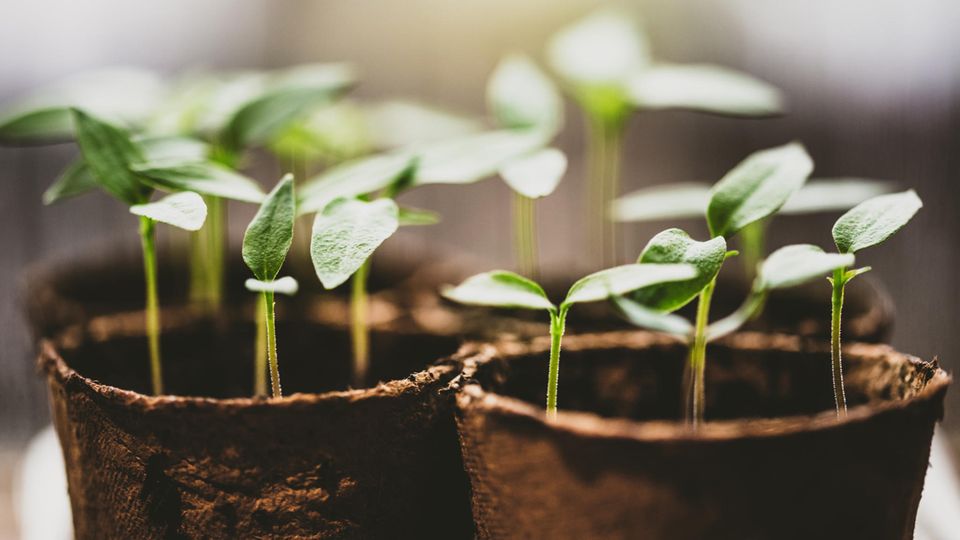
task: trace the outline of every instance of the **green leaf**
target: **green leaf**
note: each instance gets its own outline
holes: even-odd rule
[[[767,292],[762,290],[753,290],[738,309],[729,315],[708,325],[706,332],[706,338],[708,342],[712,342],[736,331],[752,319],[763,306],[766,300]]]
[[[143,155],[139,148],[122,129],[96,119],[81,110],[73,109],[73,114],[77,139],[85,161],[97,183],[109,193],[130,205],[144,203],[148,199],[151,189],[143,184],[129,168],[131,164],[143,162]]]
[[[536,283],[524,277],[512,272],[501,270],[495,270],[471,276],[456,287],[447,286],[440,292],[443,296],[453,301],[464,304],[510,308],[554,310],[555,306],[550,302],[542,288]]]
[[[253,203],[261,203],[266,196],[256,182],[228,168],[213,162],[173,163],[163,162],[149,163],[134,166],[133,170],[143,177],[149,183],[159,189],[171,191],[193,191],[206,195]]]
[[[294,224],[296,214],[293,176],[287,174],[267,196],[245,232],[242,245],[242,258],[258,279],[262,281],[270,281],[275,279],[281,268],[292,243]]]
[[[205,160],[210,150],[209,144],[193,138],[181,136],[149,136],[145,137],[134,137],[134,141],[140,149],[146,161],[154,162],[159,161],[177,161],[184,162]]]
[[[761,263],[755,288],[759,290],[769,290],[793,287],[816,278],[821,278],[831,273],[836,269],[854,265],[854,254],[825,253],[819,246],[804,244],[785,246],[773,252],[766,260]]]
[[[235,153],[247,147],[267,142],[281,132],[283,128],[298,117],[306,114],[313,107],[329,101],[332,97],[331,89],[310,87],[278,90],[260,97],[246,104],[235,113],[226,126],[219,140],[227,149]]]
[[[632,299],[656,311],[671,312],[685,305],[695,298],[717,275],[726,257],[726,242],[722,236],[703,242],[694,241],[684,230],[674,228],[663,231],[652,238],[640,255],[637,263],[657,263],[661,264],[684,263],[693,265],[697,270],[696,278],[689,280],[663,283],[640,289],[631,294]]]
[[[745,116],[764,116],[780,113],[783,109],[783,96],[775,87],[745,74],[715,65],[680,64],[657,64],[634,74],[628,84],[630,98],[636,107],[648,109],[688,109],[723,114]]]
[[[207,208],[201,196],[192,192],[181,192],[169,195],[157,201],[143,204],[134,205],[130,207],[130,212],[136,215],[147,217],[153,220],[175,226],[188,231],[196,231],[202,227],[207,215]]]
[[[399,207],[398,219],[400,226],[421,226],[437,224],[440,220],[440,215],[433,211],[416,208],[406,207]]]
[[[47,205],[94,190],[99,186],[97,182],[82,159],[78,159],[68,165],[58,178],[43,194],[43,203]]]
[[[687,264],[629,264],[596,272],[578,280],[569,290],[561,307],[579,303],[604,300],[612,296],[619,296],[638,289],[660,283],[678,281],[691,279],[697,276],[697,268]]]
[[[370,202],[355,199],[341,198],[332,202],[320,213],[316,215],[313,225],[310,249],[315,270],[319,279],[326,289],[335,288],[344,282],[359,269],[380,245],[396,231],[399,225],[397,204],[391,199],[380,199]]]
[[[622,222],[635,222],[691,218],[704,216],[710,199],[710,185],[701,183],[683,182],[649,187],[627,194],[612,202],[610,208],[611,219]]]
[[[547,148],[513,160],[505,164],[500,171],[500,175],[508,186],[516,192],[526,197],[535,199],[549,195],[555,190],[567,169],[567,160],[564,153],[554,148]]]
[[[868,272],[872,270],[872,267],[868,266],[859,268],[847,270],[844,274],[844,281],[848,282],[852,279],[860,275]]]
[[[350,198],[363,195],[368,195],[389,187],[402,178],[412,174],[416,160],[407,154],[384,154],[356,160],[334,167],[307,181],[300,191],[299,212],[305,214],[321,211],[332,201],[341,197]]]
[[[245,288],[252,292],[272,292],[284,294],[290,296],[295,295],[298,291],[299,286],[297,281],[292,277],[287,276],[274,280],[264,281],[250,278],[245,281]]]
[[[570,84],[590,86],[620,86],[627,76],[646,67],[650,61],[649,47],[645,36],[631,19],[623,13],[613,10],[600,10],[559,31],[550,41],[547,52],[549,62],[553,70]]]
[[[366,110],[366,130],[377,148],[397,148],[457,138],[481,131],[484,125],[477,119],[416,102],[400,100],[392,100],[370,105]]]
[[[862,249],[881,243],[905,226],[922,206],[922,202],[912,189],[899,193],[878,196],[859,204],[839,218],[833,227],[832,232],[838,250],[843,253],[853,253]]]
[[[419,164],[415,173],[414,184],[463,184],[475,182],[492,176],[508,163],[544,147],[551,136],[540,130],[499,130],[470,135],[461,138],[413,147],[410,152],[419,158]]]
[[[893,191],[896,187],[896,183],[888,181],[853,178],[843,178],[827,179],[823,178],[809,181],[786,202],[779,212],[781,214],[800,214],[846,210],[853,207],[862,202],[876,196]]]
[[[730,238],[745,226],[774,214],[806,181],[813,168],[813,162],[802,145],[798,143],[791,143],[783,146],[756,152],[748,157],[729,172],[713,187],[707,210],[707,220],[712,236],[723,236]]]
[[[562,97],[554,84],[527,55],[513,54],[503,58],[495,69],[487,85],[487,98],[488,106],[499,125],[512,129],[538,128],[551,132],[556,132],[562,124],[563,108]]]
[[[647,307],[624,296],[614,296],[612,300],[626,320],[636,326],[647,329],[685,337],[691,335],[694,329],[692,324],[684,318],[677,315],[661,312]]]

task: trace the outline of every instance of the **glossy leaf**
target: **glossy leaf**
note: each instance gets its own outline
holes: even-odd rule
[[[245,281],[245,288],[252,292],[272,292],[284,294],[290,296],[295,295],[298,291],[299,287],[298,282],[292,277],[286,276],[278,279],[268,281],[264,281],[250,278]]]
[[[806,181],[813,168],[813,163],[803,146],[798,143],[792,143],[782,146],[757,152],[748,157],[729,172],[713,187],[707,210],[707,220],[712,235],[730,237],[749,224],[774,214]]]
[[[143,184],[134,172],[130,170],[130,165],[144,161],[142,152],[125,131],[105,122],[101,121],[78,109],[73,109],[77,141],[87,166],[99,185],[112,195],[128,204],[138,204],[146,202],[152,189]]]
[[[691,335],[694,329],[692,324],[682,317],[674,314],[666,313],[650,308],[625,296],[614,296],[612,300],[627,321],[638,327],[684,337]]]
[[[564,153],[554,148],[547,148],[510,161],[500,169],[500,175],[508,186],[516,192],[526,197],[534,199],[550,195],[556,188],[566,171],[567,167],[567,159]]]
[[[539,130],[502,130],[490,131],[441,142],[413,147],[409,152],[420,160],[414,179],[414,184],[463,184],[475,182],[492,176],[508,163],[542,148],[549,141],[549,135]]]
[[[764,116],[780,113],[783,109],[783,97],[777,89],[769,84],[742,73],[715,65],[681,64],[658,64],[636,73],[628,83],[628,93],[635,107],[650,109],[689,109],[722,114],[746,116]]]
[[[774,251],[766,260],[761,263],[758,275],[756,288],[762,290],[770,290],[793,287],[814,279],[823,278],[838,268],[847,267],[854,265],[854,254],[825,253],[819,246],[804,244],[787,246]]]
[[[556,307],[550,302],[542,288],[536,283],[518,274],[502,270],[495,270],[471,276],[456,287],[447,286],[440,292],[443,296],[453,301],[464,304],[511,308],[552,310]]]
[[[162,161],[154,163],[150,162],[132,167],[136,172],[155,188],[170,191],[193,191],[207,195],[256,204],[262,202],[265,195],[257,183],[233,170],[213,162],[168,163]]]
[[[246,230],[242,245],[242,256],[244,261],[260,281],[270,281],[275,279],[281,268],[292,243],[295,217],[295,199],[293,178],[288,173],[267,196]]]
[[[143,204],[134,205],[130,207],[130,212],[136,215],[147,217],[153,220],[175,226],[184,230],[193,231],[199,230],[205,221],[207,213],[207,208],[201,196],[192,192],[182,192],[169,195],[157,201]]]
[[[589,15],[558,32],[549,42],[547,53],[551,68],[568,82],[576,85],[599,86],[620,85],[628,75],[646,67],[650,61],[649,47],[643,34],[635,23],[625,14],[614,10],[602,10]]]
[[[332,201],[341,197],[350,198],[374,193],[390,186],[405,176],[411,175],[416,161],[410,156],[405,154],[384,154],[356,160],[334,167],[307,181],[300,191],[299,213],[306,214],[321,211]]]
[[[833,237],[839,251],[843,253],[853,253],[862,249],[881,243],[905,226],[922,206],[922,202],[912,189],[900,193],[884,195],[873,198],[858,205],[839,218],[832,228]]]
[[[552,132],[557,131],[562,123],[563,107],[562,99],[558,90],[552,81],[544,74],[530,58],[524,55],[514,54],[503,58],[494,71],[487,85],[487,98],[488,106],[500,126],[513,129],[539,128]]]
[[[693,265],[697,270],[697,276],[690,280],[669,282],[639,289],[630,295],[632,299],[652,309],[663,312],[671,312],[685,305],[695,298],[717,275],[726,257],[726,243],[723,237],[717,237],[703,242],[695,241],[683,230],[674,228],[663,231],[652,238],[642,252],[637,262],[667,264],[684,263]]]
[[[321,212],[315,216],[310,247],[312,259],[317,276],[325,288],[330,289],[337,287],[348,279],[358,270],[380,245],[396,231],[399,225],[398,207],[392,199],[380,199],[370,202],[354,199],[342,198],[333,201]]]
[[[687,264],[629,264],[603,270],[589,275],[579,280],[570,288],[562,306],[568,306],[572,304],[604,300],[612,296],[619,296],[641,288],[657,284],[691,279],[697,276],[697,268]]]

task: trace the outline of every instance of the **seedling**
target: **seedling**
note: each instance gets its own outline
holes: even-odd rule
[[[697,277],[688,281],[663,284],[639,290],[632,295],[635,303],[644,308],[633,321],[644,326],[674,328],[681,324],[679,317],[659,318],[655,314],[668,314],[698,298],[695,320],[690,339],[691,343],[688,364],[689,377],[685,389],[686,417],[695,429],[702,422],[704,414],[704,377],[710,305],[718,274],[725,260],[737,253],[727,250],[727,242],[744,228],[773,214],[803,185],[813,168],[813,163],[802,146],[796,142],[787,145],[754,153],[729,172],[713,187],[705,215],[712,239],[704,242],[695,241],[681,229],[669,229],[652,238],[638,259],[638,263],[685,263],[694,265],[698,270]],[[761,290],[771,288],[764,285]]]
[[[831,353],[834,396],[838,418],[847,414],[846,400],[843,379],[841,351],[841,320],[845,286],[855,277],[870,270],[870,266],[852,269],[846,269],[853,264],[853,254],[861,250],[881,243],[905,226],[922,206],[922,202],[913,190],[898,193],[877,196],[858,205],[847,212],[836,221],[832,229],[832,235],[838,251],[850,257],[850,263],[834,269],[830,281],[832,287],[831,340]]]
[[[456,287],[448,287],[442,290],[442,296],[462,304],[536,310],[545,310],[549,313],[551,344],[546,395],[546,411],[549,418],[556,417],[560,353],[567,313],[574,304],[599,301],[658,284],[688,280],[696,278],[698,269],[688,264],[629,264],[600,271],[580,279],[571,286],[563,302],[558,307],[551,302],[540,285],[522,276],[508,271],[498,270],[482,273],[468,278]]]
[[[645,34],[630,18],[617,11],[603,10],[588,16],[557,33],[548,45],[549,63],[586,115],[588,132],[588,217],[592,232],[590,236],[601,252],[606,265],[613,264],[618,253],[614,222],[606,219],[606,207],[618,195],[623,132],[630,114],[636,110],[683,109],[737,116],[767,116],[781,112],[783,99],[777,90],[764,82],[722,67],[704,64],[671,64],[653,61]]]
[[[266,198],[245,232],[242,247],[242,258],[257,279],[246,280],[247,289],[261,294],[262,303],[258,310],[258,319],[263,316],[263,327],[257,334],[264,334],[271,381],[271,395],[275,398],[282,397],[277,354],[274,297],[276,292],[292,294],[296,291],[296,282],[289,278],[276,279],[292,243],[296,208],[296,202],[292,175],[286,175]],[[258,352],[255,363],[255,387],[257,392],[261,392],[263,367]]]

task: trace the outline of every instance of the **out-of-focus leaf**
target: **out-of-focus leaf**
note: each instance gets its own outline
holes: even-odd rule
[[[774,251],[760,266],[756,288],[764,291],[791,287],[796,286],[816,278],[823,278],[838,268],[847,267],[854,265],[854,254],[825,253],[819,246],[804,244],[787,246]]]
[[[376,148],[390,149],[459,138],[481,131],[483,124],[476,119],[412,101],[393,100],[375,104],[368,106],[365,112],[366,130]]]
[[[126,132],[119,128],[97,119],[78,109],[73,109],[77,141],[83,154],[83,158],[93,177],[107,192],[130,205],[145,203],[152,190],[140,181],[135,173],[130,170],[130,165],[144,161],[142,152]]]
[[[855,178],[838,178],[832,179],[823,178],[809,180],[804,186],[789,199],[780,210],[779,214],[801,214],[847,210],[868,199],[895,190],[897,183],[889,181]]]
[[[194,191],[202,194],[245,202],[256,203],[262,202],[265,196],[259,185],[255,181],[219,164],[210,161],[181,163],[177,162],[170,163],[162,161],[157,163],[150,162],[132,167],[136,172],[155,188],[170,191]]]
[[[414,179],[414,185],[433,184],[463,184],[475,182],[492,176],[509,162],[527,155],[545,146],[549,139],[549,135],[539,130],[501,130],[485,132],[456,139],[416,146],[410,149],[410,153],[418,158],[419,162]]]
[[[295,217],[295,198],[293,178],[288,173],[267,196],[245,232],[242,247],[242,259],[260,281],[271,281],[275,279],[281,268],[292,243]]]
[[[610,211],[611,219],[622,222],[649,221],[692,218],[704,216],[710,199],[710,188],[709,184],[684,182],[660,185],[642,189],[623,196],[611,202]]]
[[[310,249],[315,271],[323,286],[327,289],[335,288],[351,277],[366,261],[380,245],[396,231],[399,225],[397,204],[391,199],[386,198],[368,202],[356,199],[340,198],[330,203],[314,219]]]
[[[341,197],[349,198],[373,193],[392,185],[404,176],[411,174],[416,160],[408,154],[384,154],[356,160],[334,167],[307,181],[300,191],[299,213],[306,214],[321,211],[332,201]]]
[[[252,292],[271,292],[284,294],[290,296],[294,295],[298,292],[299,286],[294,277],[286,276],[275,280],[263,281],[251,278],[245,281],[245,288]]]
[[[456,287],[447,286],[440,292],[443,296],[453,301],[464,304],[510,308],[554,310],[555,306],[550,302],[542,288],[536,283],[518,274],[502,270],[495,270],[471,276]]]
[[[498,65],[488,82],[487,89],[488,107],[501,126],[512,129],[538,128],[555,133],[563,123],[563,104],[559,91],[554,84],[537,66],[528,56],[517,54],[506,56]]]
[[[188,231],[196,231],[202,227],[207,215],[207,208],[201,196],[192,192],[182,192],[169,195],[155,202],[134,205],[130,207],[130,212],[136,215],[147,217],[153,220],[175,226]]]
[[[695,241],[683,230],[674,228],[663,231],[652,238],[642,252],[637,262],[664,264],[684,263],[693,265],[697,270],[697,275],[693,279],[663,283],[640,289],[630,295],[632,299],[654,310],[662,312],[671,312],[684,306],[696,297],[717,275],[725,259],[726,245],[724,238],[719,236],[704,242]]]
[[[567,160],[564,153],[554,148],[547,148],[528,155],[520,157],[506,163],[500,170],[500,174],[504,181],[516,192],[526,197],[535,199],[549,195],[555,190],[567,169]]]
[[[721,114],[748,116],[766,116],[782,112],[784,99],[782,95],[775,87],[745,74],[715,65],[685,64],[657,64],[634,74],[628,82],[628,93],[635,107],[650,109],[666,109],[673,108],[697,110]]]
[[[612,300],[626,320],[636,326],[647,329],[685,337],[691,335],[694,329],[692,324],[682,317],[674,314],[665,313],[652,309],[625,296],[614,296]]]
[[[576,85],[597,86],[620,86],[628,76],[646,67],[650,61],[649,47],[645,36],[631,18],[621,12],[613,10],[600,10],[560,30],[549,42],[547,53],[551,68],[568,82]]]
[[[400,226],[421,226],[437,224],[440,220],[440,215],[433,211],[416,208],[406,207],[399,207],[398,217]]]
[[[620,296],[638,289],[660,283],[693,279],[698,273],[694,266],[687,264],[629,264],[603,270],[589,275],[577,281],[569,290],[561,307],[579,303],[604,300],[612,296]]]
[[[862,249],[881,243],[905,226],[922,206],[922,202],[913,190],[875,197],[858,205],[839,218],[833,227],[832,232],[838,250],[843,253],[854,253]]]

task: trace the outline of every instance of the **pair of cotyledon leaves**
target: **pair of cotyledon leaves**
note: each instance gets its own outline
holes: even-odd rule
[[[380,245],[396,231],[401,221],[400,211],[393,199],[383,198],[372,201],[341,197],[330,202],[314,218],[310,249],[316,273],[324,287],[330,289],[343,283],[360,268]],[[277,287],[286,287],[283,280],[276,279],[292,243],[297,208],[293,178],[288,174],[267,196],[245,233],[242,248],[242,257],[257,279],[248,281],[247,288],[253,290],[273,290],[277,292],[287,292]]]

